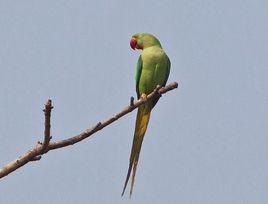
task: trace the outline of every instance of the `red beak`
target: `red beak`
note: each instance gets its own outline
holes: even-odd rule
[[[135,50],[137,44],[137,40],[135,38],[131,38],[130,43],[131,48],[134,50]]]

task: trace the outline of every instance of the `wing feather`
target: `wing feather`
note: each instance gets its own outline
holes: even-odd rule
[[[140,80],[142,71],[142,63],[143,65],[142,61],[142,57],[140,56],[137,63],[136,70],[135,78],[136,84],[136,91],[138,99],[140,98],[139,85]]]

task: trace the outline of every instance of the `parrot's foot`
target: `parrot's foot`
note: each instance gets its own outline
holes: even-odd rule
[[[144,93],[142,93],[140,97],[142,100],[147,101],[147,95]]]

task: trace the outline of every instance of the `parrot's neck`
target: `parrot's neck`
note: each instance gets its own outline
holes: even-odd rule
[[[155,50],[162,49],[162,47],[158,45],[153,45],[155,46],[144,47],[142,50],[142,51],[151,50]]]
[[[144,42],[143,40],[142,47],[144,49],[155,46],[161,48],[162,48],[162,47],[159,40],[155,38],[150,38],[146,39]]]

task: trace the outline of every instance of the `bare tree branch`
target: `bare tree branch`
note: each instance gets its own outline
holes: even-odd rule
[[[45,112],[45,122],[44,139],[43,143],[38,142],[36,146],[32,149],[27,152],[23,155],[19,157],[15,160],[6,165],[0,169],[0,179],[31,161],[36,161],[40,160],[42,155],[48,152],[48,151],[72,145],[83,140],[117,120],[123,116],[127,114],[146,102],[146,101],[151,99],[157,96],[161,95],[178,87],[178,83],[174,82],[164,87],[157,86],[153,92],[148,95],[146,99],[142,98],[134,102],[134,98],[132,96],[130,100],[130,105],[126,107],[120,112],[114,115],[110,118],[101,122],[99,122],[91,128],[87,129],[81,133],[75,136],[71,137],[67,139],[54,142],[50,142],[51,138],[50,133],[50,123],[51,111],[53,108],[51,99],[50,101],[49,99],[45,105],[44,114]]]

